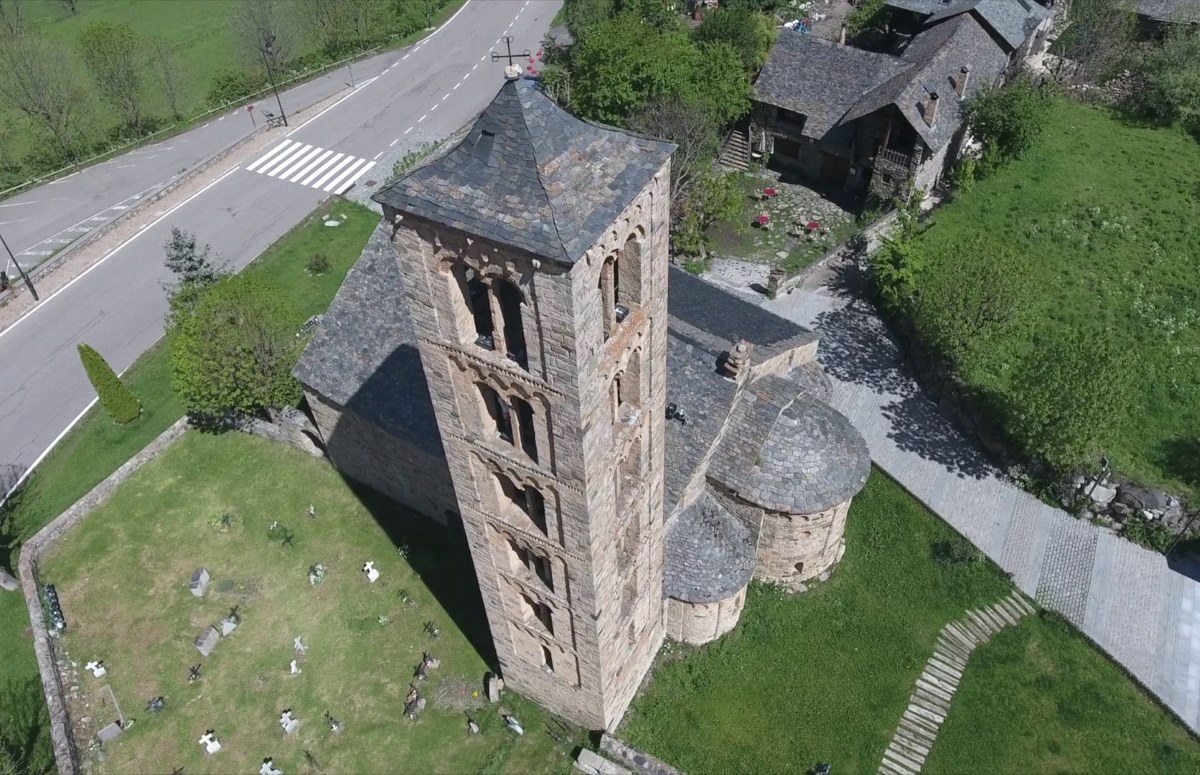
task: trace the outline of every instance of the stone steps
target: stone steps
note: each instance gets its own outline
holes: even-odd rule
[[[731,171],[744,171],[749,169],[750,151],[747,133],[744,129],[735,127],[730,133],[722,147],[717,163]]]
[[[1015,589],[1009,597],[990,606],[968,611],[962,618],[946,625],[939,636],[934,650],[916,684],[893,738],[885,752],[879,770],[882,775],[916,775],[921,769],[949,712],[954,696],[971,653],[976,646],[986,642],[997,632],[1016,623],[1036,609]]]

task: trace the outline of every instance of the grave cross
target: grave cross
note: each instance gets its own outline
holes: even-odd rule
[[[514,40],[513,36],[506,35],[502,39],[506,46],[507,54],[502,54],[493,50],[491,54],[491,61],[496,62],[503,58],[508,59],[508,66],[515,66],[515,60],[523,58],[528,60],[531,56],[530,49],[525,49],[521,54],[513,54],[510,43]]]

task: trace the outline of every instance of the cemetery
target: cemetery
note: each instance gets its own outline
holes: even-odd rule
[[[465,546],[370,493],[356,492],[328,465],[283,445],[235,432],[218,436],[189,432],[132,477],[44,554],[39,568],[61,610],[54,621],[66,621],[56,637],[76,746],[95,772],[461,772],[560,772],[570,769],[572,751],[585,741],[583,733],[553,718],[534,704],[493,684],[496,702],[488,698],[490,640]]]

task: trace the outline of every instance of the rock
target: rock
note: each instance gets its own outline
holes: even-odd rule
[[[4,569],[0,567],[0,590],[11,591],[17,591],[20,587],[18,580]]]
[[[323,225],[327,227],[337,227],[341,225],[341,221],[331,219],[325,221]]]
[[[1109,512],[1118,519],[1123,519],[1133,514],[1134,509],[1121,502],[1115,500],[1109,504]]]
[[[500,678],[494,674],[489,673],[486,679],[486,689],[489,702],[496,703],[500,701],[500,694],[502,687],[502,683]]]
[[[1135,509],[1165,513],[1169,505],[1168,496],[1165,492],[1143,488],[1126,484],[1119,487],[1114,500]]]
[[[1097,508],[1103,508],[1113,501],[1117,494],[1117,489],[1103,484],[1096,484],[1094,488],[1089,485],[1082,490],[1085,494],[1091,489],[1090,498]]]

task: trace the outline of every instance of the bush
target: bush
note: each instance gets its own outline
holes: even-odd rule
[[[1200,32],[1180,26],[1171,32],[1162,44],[1151,48],[1135,69],[1142,82],[1142,88],[1134,90],[1132,97],[1136,110],[1143,115],[1164,123],[1179,122],[1191,132],[1200,134]]]
[[[98,352],[86,344],[80,343],[78,347],[79,356],[89,380],[96,392],[101,404],[113,421],[119,424],[126,424],[138,418],[141,412],[141,403],[119,379],[112,369]]]
[[[960,536],[954,537],[934,543],[932,547],[932,557],[938,564],[948,568],[955,568],[975,566],[983,562],[983,554],[972,544]]]
[[[214,77],[207,95],[207,102],[212,107],[217,107],[243,99],[257,92],[266,86],[265,76],[256,72],[249,72],[242,70],[226,70],[220,72]]]
[[[329,270],[331,265],[327,256],[321,252],[317,252],[310,257],[306,265],[306,269],[310,274],[317,275],[323,274]]]
[[[972,135],[984,145],[986,161],[993,158],[1000,162],[1018,158],[1033,145],[1044,130],[1049,120],[1053,96],[1047,87],[1037,84],[1026,75],[1021,75],[1000,87],[987,86],[969,99],[966,105],[967,122]],[[999,156],[988,156],[992,152]]]
[[[1149,520],[1139,516],[1131,516],[1125,524],[1122,534],[1125,538],[1138,544],[1162,553],[1166,552],[1175,537],[1169,527],[1160,520]]]
[[[290,375],[306,340],[296,335],[296,325],[290,318],[288,308],[273,289],[256,275],[235,275],[222,278],[201,292],[189,309],[172,310],[167,332],[172,370],[172,382],[190,415],[200,420],[219,423],[232,414],[259,414],[269,409],[296,404],[301,396],[300,384]]]

